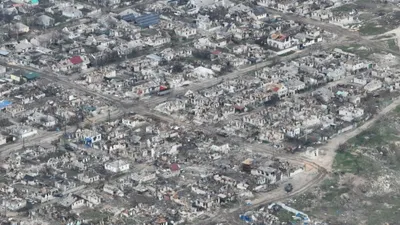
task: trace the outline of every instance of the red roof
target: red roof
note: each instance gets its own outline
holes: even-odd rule
[[[238,110],[242,110],[246,107],[243,106],[235,105],[234,108]]]
[[[222,52],[218,50],[214,50],[211,54],[216,55],[220,54]]]
[[[174,163],[170,165],[170,170],[174,172],[175,171],[179,171],[180,169],[179,165],[176,163]]]
[[[75,65],[78,64],[82,63],[83,61],[81,57],[79,56],[75,56],[69,59],[71,63]]]
[[[275,86],[273,89],[274,92],[277,92],[281,89],[279,87]]]
[[[280,41],[284,41],[287,37],[286,35],[281,35],[279,38]]]
[[[168,87],[161,85],[159,89],[161,91],[167,90],[168,88]]]

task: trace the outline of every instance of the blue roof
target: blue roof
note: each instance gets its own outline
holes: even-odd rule
[[[127,14],[129,15],[125,15],[121,17],[121,19],[127,22],[131,22],[135,21],[135,15],[133,14]]]
[[[135,22],[140,26],[143,27],[147,27],[153,25],[158,24],[160,20],[159,15],[155,14],[146,14],[135,18]]]
[[[0,109],[6,108],[8,106],[12,104],[12,102],[5,100],[4,101],[0,101]]]

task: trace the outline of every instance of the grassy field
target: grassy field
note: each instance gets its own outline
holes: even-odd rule
[[[280,211],[276,213],[276,215],[279,219],[279,221],[284,222],[290,222],[294,220],[293,218],[294,214],[285,210],[280,210]]]
[[[297,209],[302,210],[309,214],[312,218],[327,222],[330,224],[359,224],[378,225],[386,223],[393,224],[399,224],[400,218],[400,107],[397,107],[393,112],[377,122],[374,126],[352,139],[337,151],[333,165],[333,172],[320,186],[290,202],[291,206]]]
[[[394,50],[399,51],[399,48],[396,42],[396,39],[393,39],[385,41],[387,42],[388,46],[391,50]]]
[[[338,47],[340,49],[346,52],[358,55],[360,58],[364,59],[371,55],[373,52],[368,48],[364,46],[357,44],[352,44],[350,45],[346,45]]]
[[[348,13],[352,11],[358,7],[354,4],[345,4],[343,5],[342,5],[333,9],[332,8],[332,12],[344,13]]]
[[[388,31],[388,29],[384,26],[370,22],[364,24],[360,27],[359,31],[361,35],[367,35],[365,36],[374,35],[379,35],[384,33]]]

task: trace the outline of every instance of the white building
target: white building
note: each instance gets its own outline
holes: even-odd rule
[[[348,25],[353,24],[358,22],[358,20],[352,16],[345,16],[343,17],[335,17],[331,18],[331,20],[329,22],[336,25],[340,26],[345,27]]]
[[[12,198],[14,199],[7,200],[3,200],[3,206],[7,208],[9,209],[7,210],[15,211],[19,210],[25,207],[27,203],[28,202],[24,199],[18,198]]]
[[[145,44],[153,47],[158,46],[160,46],[168,43],[171,42],[171,38],[169,37],[157,37],[155,38],[150,38],[144,41]]]
[[[355,78],[357,77],[353,78],[353,83],[362,85],[366,85],[367,84],[367,80],[363,78]]]
[[[79,129],[76,132],[76,136],[77,138],[86,142],[96,143],[97,142],[102,140],[102,137],[100,133],[91,130],[85,129],[83,130]]]
[[[257,4],[261,6],[268,7],[276,4],[276,1],[272,0],[258,0],[257,3]]]
[[[34,112],[31,116],[28,117],[29,120],[33,122],[41,125],[45,127],[53,127],[56,125],[56,121],[57,122],[55,117],[49,115],[45,115],[38,112]]]
[[[19,138],[22,139],[30,137],[37,134],[39,132],[35,129],[30,127],[23,127],[15,129],[13,133]]]
[[[20,34],[23,33],[28,33],[30,29],[29,26],[26,25],[21,23],[16,23],[14,26],[15,32]]]
[[[128,171],[130,168],[130,164],[122,160],[116,160],[116,161],[105,163],[104,167],[105,167],[106,170],[116,173]]]
[[[341,115],[341,119],[345,121],[350,122],[355,118],[359,118],[364,115],[364,111],[362,108],[344,107],[340,107],[338,113],[340,117]]]
[[[67,7],[62,10],[62,15],[69,18],[81,18],[83,17],[83,13],[79,10],[71,7]]]
[[[368,83],[368,84],[364,86],[364,90],[368,92],[372,92],[377,90],[381,88],[382,86],[382,82],[379,80],[372,80],[372,81]]]
[[[278,49],[281,50],[287,49],[297,44],[298,44],[298,40],[293,38],[292,37],[280,34],[274,34],[269,38],[267,40],[267,44],[270,46]]]
[[[207,30],[211,28],[212,27],[212,23],[211,20],[210,20],[208,15],[204,15],[198,14],[196,21],[196,26],[197,24],[198,29],[205,30]]]
[[[144,183],[150,181],[155,180],[157,177],[155,172],[152,173],[148,172],[142,172],[140,173],[134,173],[131,175],[131,179],[136,182],[140,183]]]
[[[252,15],[253,16],[258,20],[261,20],[267,18],[268,16],[268,14],[265,9],[261,7],[258,7],[254,9],[253,8]]]
[[[251,172],[252,175],[261,176],[262,176],[268,179],[269,183],[272,184],[279,180],[278,172],[275,168],[267,167],[261,167],[257,169],[252,169]]]
[[[2,145],[6,144],[6,137],[4,137],[4,136],[0,134],[0,145]]]
[[[183,28],[176,28],[175,30],[175,34],[179,36],[188,38],[197,34],[197,30],[193,28],[185,27],[181,27]]]
[[[0,64],[0,75],[4,74],[8,71],[7,70],[5,66],[1,66]]]
[[[212,151],[219,152],[226,154],[230,151],[230,149],[229,144],[224,144],[222,145],[212,145],[211,148]]]
[[[228,8],[234,6],[234,3],[233,3],[228,0],[191,0],[186,4],[189,6],[193,8],[193,9],[208,8],[213,8],[219,6],[225,7]],[[195,9],[194,11],[196,11]]]
[[[289,90],[292,91],[297,92],[302,90],[305,89],[306,86],[305,83],[299,80],[293,79],[294,80],[289,80],[286,85],[287,85]]]
[[[126,125],[124,126],[132,127],[132,128],[140,126],[146,123],[146,122],[145,118],[144,118],[140,116],[136,115],[125,119],[122,119],[122,124]]]
[[[198,78],[212,78],[214,74],[214,72],[210,69],[200,66],[196,68],[195,68],[192,73],[192,76],[194,76]]]
[[[83,173],[81,173],[77,175],[78,180],[79,180],[86,183],[92,183],[96,182],[100,180],[100,176],[98,174],[87,172]]]
[[[106,183],[103,187],[103,191],[111,195],[115,195],[121,197],[125,196],[124,195],[124,193],[119,189],[113,185],[107,184]]]

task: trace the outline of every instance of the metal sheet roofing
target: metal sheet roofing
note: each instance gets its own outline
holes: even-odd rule
[[[32,80],[38,78],[40,75],[38,73],[34,72],[30,72],[28,73],[23,75],[23,77],[27,79],[28,80]]]
[[[83,62],[82,58],[79,56],[75,56],[71,58],[70,57],[70,62],[75,65]]]
[[[10,53],[8,51],[4,50],[0,50],[0,55],[6,56]]]
[[[158,14],[146,14],[135,18],[135,22],[140,26],[143,27],[147,27],[153,25],[158,24],[160,19]]]
[[[129,15],[125,15],[121,17],[121,19],[127,22],[131,22],[135,21],[135,17],[136,18],[134,14],[127,14]]]

